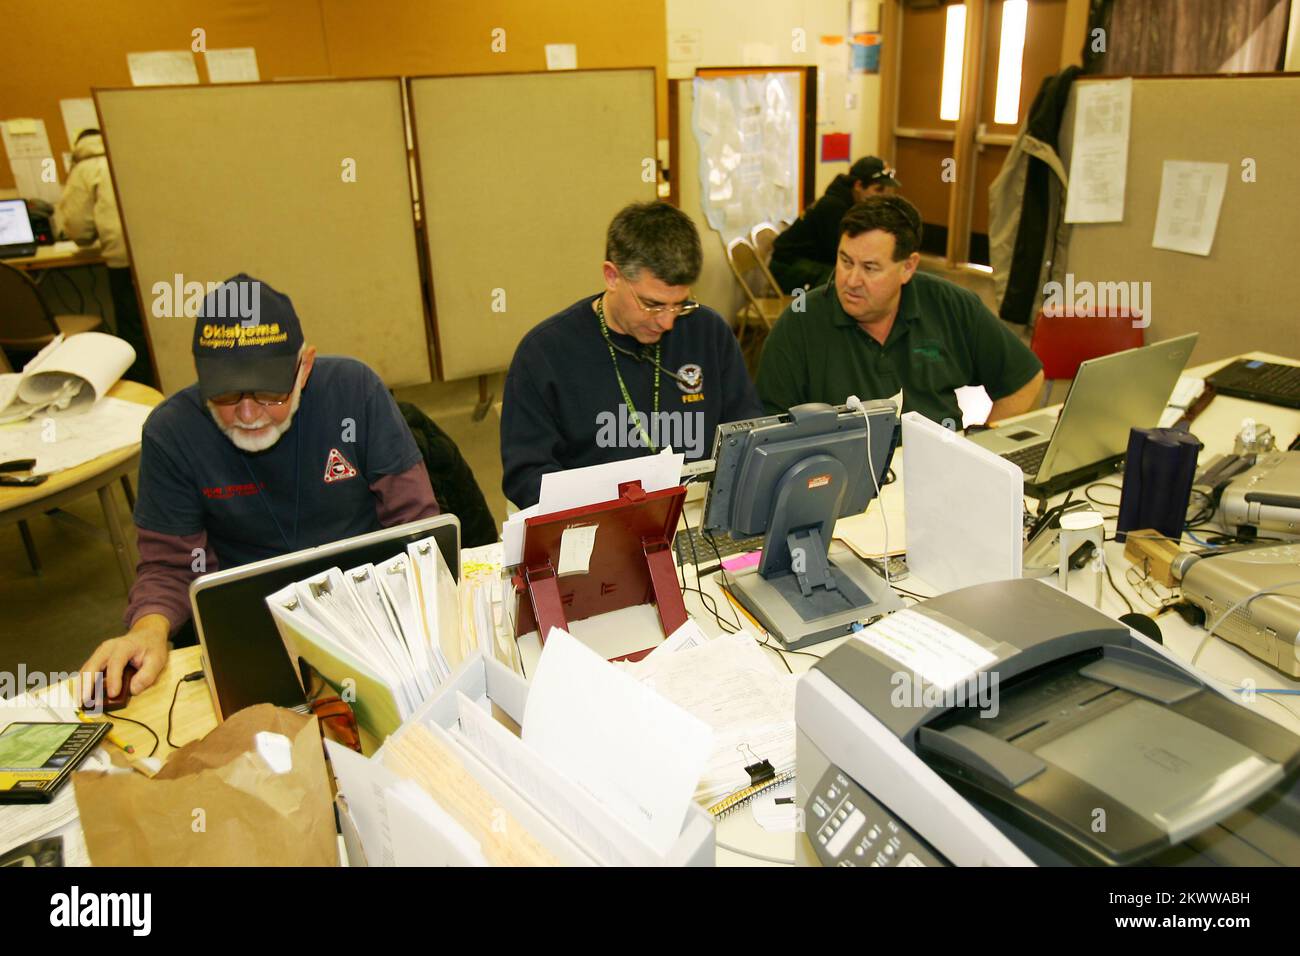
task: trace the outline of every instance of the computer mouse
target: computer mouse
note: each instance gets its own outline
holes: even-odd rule
[[[128,706],[131,698],[131,682],[138,670],[132,665],[128,664],[123,668],[121,689],[118,695],[114,697],[105,697],[103,708],[105,712],[120,710]]]

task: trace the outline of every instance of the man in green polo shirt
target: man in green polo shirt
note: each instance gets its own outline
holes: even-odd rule
[[[1029,411],[1043,383],[1042,363],[973,293],[936,276],[918,272],[921,223],[918,211],[902,197],[878,196],[854,205],[842,219],[834,280],[794,299],[771,331],[762,353],[757,380],[759,395],[769,413],[785,412],[794,405],[810,402],[842,404],[851,393],[862,399],[888,399],[903,391],[902,411],[917,411],[933,421],[960,428],[962,417],[954,389],[982,384],[993,401],[989,422]]]

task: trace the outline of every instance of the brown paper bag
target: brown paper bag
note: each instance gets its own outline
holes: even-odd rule
[[[177,750],[152,779],[140,773],[79,772],[72,776],[89,856],[97,866],[333,866],[338,864],[336,832],[330,789],[317,720],[266,703],[241,710],[202,739]],[[290,743],[291,768],[280,774],[258,752],[254,735],[263,731],[283,735]]]

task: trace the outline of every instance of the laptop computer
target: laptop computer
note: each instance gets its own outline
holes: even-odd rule
[[[1192,333],[1153,344],[1111,354],[1082,362],[1058,416],[1048,412],[969,436],[971,440],[1020,466],[1025,474],[1025,495],[1043,499],[1113,472],[1125,456],[1131,427],[1155,427],[1194,348],[1198,334]]]
[[[0,259],[24,257],[36,255],[37,244],[25,200],[20,199],[0,200]]]
[[[1217,393],[1290,408],[1300,408],[1300,366],[1273,363],[1251,359],[1240,359],[1226,365],[1207,378],[1207,384],[1213,386]]]
[[[190,596],[194,623],[202,650],[205,674],[219,722],[252,704],[268,702],[291,709],[304,709],[303,691],[264,598],[292,583],[336,566],[342,569],[380,562],[404,552],[408,544],[433,536],[456,581],[460,576],[460,523],[454,514],[444,514],[201,576],[191,583]]]

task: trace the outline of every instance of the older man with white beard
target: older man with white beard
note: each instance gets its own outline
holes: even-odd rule
[[[116,697],[125,665],[137,668],[129,689],[134,695],[152,684],[166,663],[170,639],[190,618],[188,586],[197,574],[244,564],[440,513],[422,457],[392,397],[374,371],[353,358],[317,356],[315,347],[305,345],[299,320],[288,297],[242,273],[209,292],[196,319],[193,346],[198,382],[168,398],[152,412],[144,426],[135,519],[140,560],[125,617],[127,634],[101,643],[80,671],[106,671],[104,691]]]

